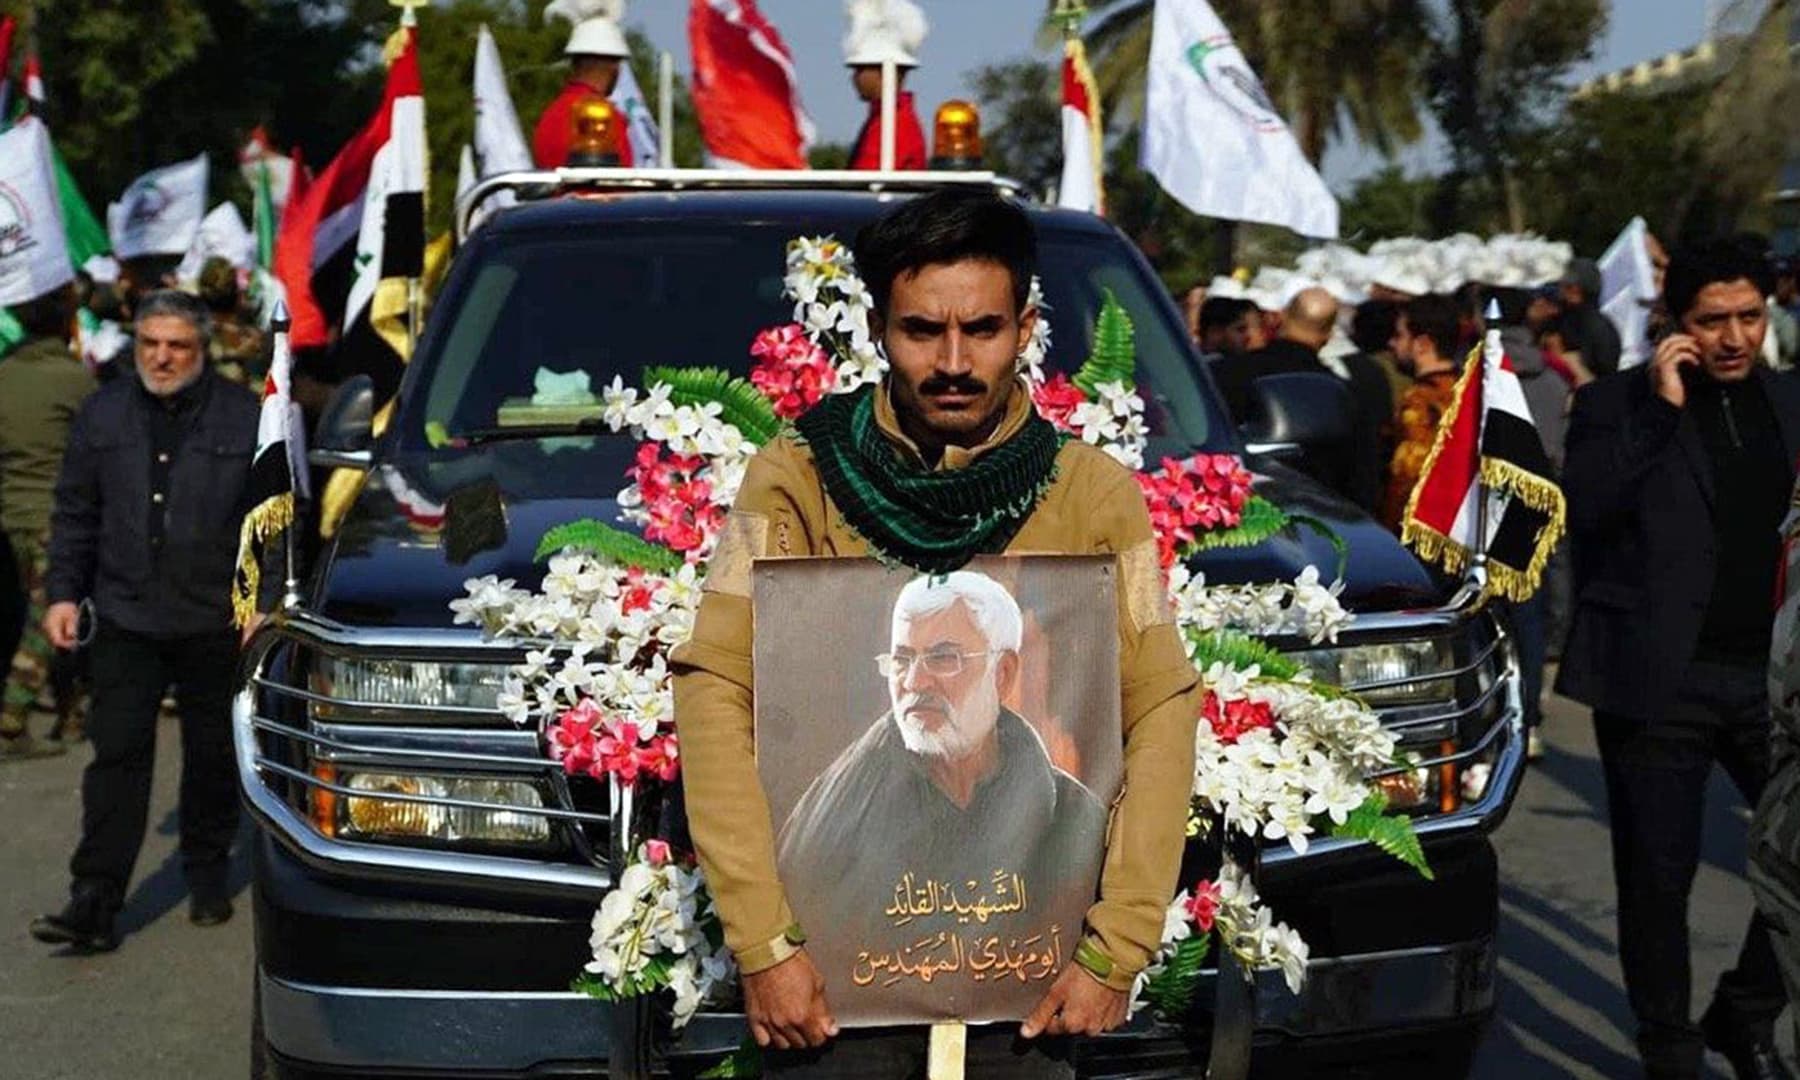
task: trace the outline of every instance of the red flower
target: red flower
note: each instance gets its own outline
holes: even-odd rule
[[[1087,401],[1086,395],[1061,372],[1057,372],[1048,380],[1034,387],[1032,391],[1033,400],[1040,415],[1060,430],[1072,431],[1071,417],[1076,408]]]
[[[1203,933],[1211,933],[1222,899],[1220,887],[1213,881],[1202,881],[1195,885],[1192,896],[1186,904],[1186,909],[1189,916]]]
[[[551,757],[563,765],[566,773],[570,775],[590,772],[599,758],[594,729],[603,721],[603,716],[592,699],[583,698],[576,706],[561,713],[546,731]]]
[[[1267,703],[1241,698],[1223,703],[1215,692],[1209,690],[1203,702],[1202,715],[1218,738],[1227,745],[1233,744],[1250,731],[1274,727],[1273,711]]]
[[[702,549],[723,524],[726,511],[712,502],[712,482],[699,476],[707,464],[703,457],[671,454],[664,458],[661,444],[644,443],[627,475],[640,493],[647,519],[644,538],[690,555]]]
[[[598,763],[588,771],[597,780],[609,775],[616,776],[623,784],[636,784],[640,767],[638,755],[639,728],[626,720],[608,720],[605,733],[597,739]]]
[[[768,329],[757,335],[750,348],[750,354],[757,360],[749,373],[749,381],[771,401],[777,415],[790,420],[807,411],[828,393],[835,380],[835,370],[827,353],[807,336],[802,325],[791,323]]]

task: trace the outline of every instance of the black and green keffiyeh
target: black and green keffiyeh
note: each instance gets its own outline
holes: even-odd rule
[[[875,388],[869,386],[850,394],[829,396],[795,422],[800,434],[811,450],[826,491],[850,527],[882,557],[924,573],[942,574],[958,569],[975,556],[1003,551],[1054,480],[1055,461],[1063,439],[1053,426],[1033,412],[1018,433],[956,470],[933,471],[909,456],[882,434],[875,419]]]

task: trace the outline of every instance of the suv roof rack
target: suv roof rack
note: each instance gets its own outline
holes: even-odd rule
[[[1025,195],[1023,184],[989,171],[771,170],[589,167],[564,167],[553,169],[506,172],[481,180],[456,200],[456,235],[459,243],[474,229],[474,209],[495,193],[509,190],[522,200],[536,200],[570,192],[795,189],[885,192],[923,192],[949,187],[989,187],[1009,195]]]

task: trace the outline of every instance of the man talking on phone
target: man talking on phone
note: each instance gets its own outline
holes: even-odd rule
[[[1722,765],[1746,802],[1754,806],[1768,776],[1771,719],[1766,684],[1779,539],[1800,446],[1800,384],[1758,363],[1768,321],[1769,267],[1761,251],[1734,241],[1717,241],[1677,253],[1667,271],[1663,297],[1673,325],[1647,365],[1603,378],[1578,392],[1569,428],[1564,481],[1572,534],[1577,605],[1558,680],[1557,691],[1592,707],[1608,796],[1618,903],[1620,960],[1647,1077],[1698,1078],[1706,1047],[1723,1054],[1741,1079],[1790,1077],[1774,1050],[1773,1023],[1787,1001],[1763,916],[1752,917],[1734,968],[1723,975],[1700,1022],[1691,1019],[1687,906],[1699,858],[1704,791],[1714,762]]]

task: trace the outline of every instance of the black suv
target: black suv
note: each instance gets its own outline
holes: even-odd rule
[[[341,387],[314,439],[315,461],[368,470],[367,483],[314,567],[300,606],[274,618],[251,644],[234,720],[242,783],[255,817],[256,1069],[273,1076],[692,1075],[740,1044],[741,1016],[705,1012],[674,1038],[643,1003],[605,1005],[568,989],[588,953],[589,920],[631,839],[611,824],[633,819],[630,791],[575,792],[541,750],[536,732],[513,727],[495,707],[504,668],[522,657],[451,621],[465,579],[491,574],[535,584],[534,548],[549,527],[586,516],[614,520],[634,442],[606,434],[457,445],[443,433],[491,426],[504,399],[530,393],[538,369],[589,371],[596,387],[661,364],[746,368],[752,336],[791,317],[782,295],[785,244],[798,235],[850,237],[897,199],[932,183],[1008,184],[987,176],[565,172],[502,178],[523,199],[485,221],[461,246],[383,434],[370,438],[367,382]],[[1359,617],[1334,647],[1272,641],[1367,700],[1421,760],[1396,790],[1411,790],[1432,882],[1364,843],[1321,838],[1301,857],[1281,845],[1262,853],[1259,886],[1275,914],[1301,932],[1313,949],[1306,986],[1297,997],[1273,974],[1255,983],[1255,1072],[1271,1075],[1353,1061],[1413,1075],[1463,1075],[1495,1002],[1497,864],[1488,836],[1508,812],[1523,762],[1518,664],[1507,628],[1466,590],[1444,584],[1359,511],[1282,462],[1310,441],[1305,407],[1268,390],[1269,415],[1285,426],[1247,439],[1228,419],[1172,303],[1133,244],[1096,216],[1032,206],[1053,339],[1049,366],[1070,372],[1082,361],[1106,289],[1136,322],[1140,387],[1151,432],[1149,461],[1201,451],[1245,453],[1261,495],[1327,522],[1349,544],[1343,598]],[[1206,1061],[1214,995],[1204,990],[1181,1023],[1140,1021],[1079,1048],[1083,1075],[1197,1075]],[[1207,555],[1196,564],[1212,582],[1288,580],[1310,563],[1330,572],[1337,555],[1309,533]],[[383,828],[359,820],[357,794],[382,796]]]

